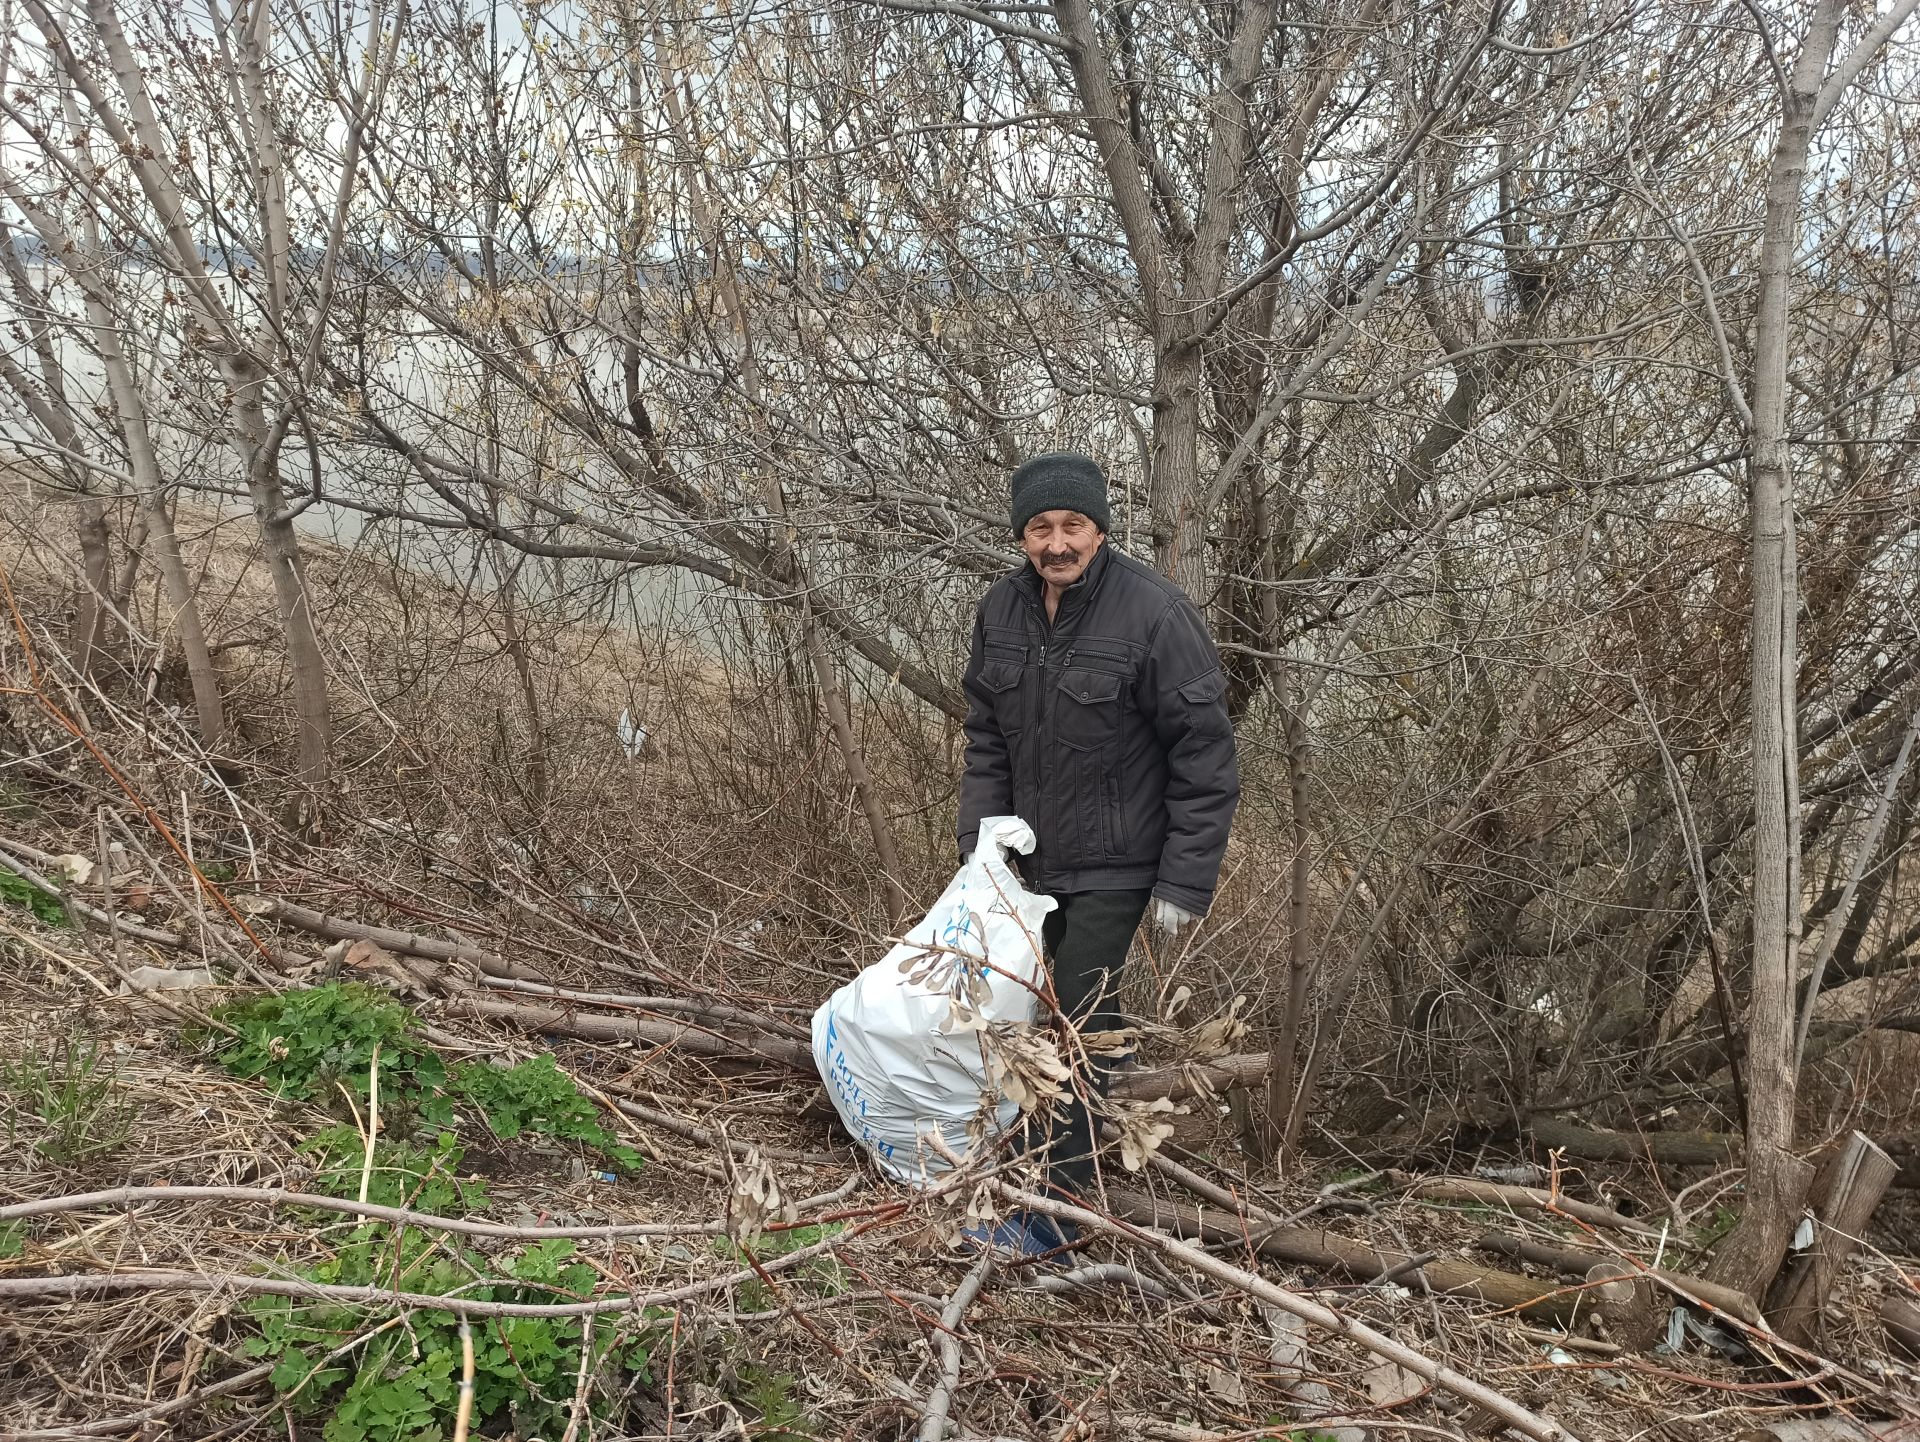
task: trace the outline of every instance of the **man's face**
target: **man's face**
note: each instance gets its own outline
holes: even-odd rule
[[[1087,516],[1075,511],[1057,509],[1038,513],[1029,520],[1021,538],[1022,549],[1041,577],[1051,588],[1063,589],[1080,579],[1106,537]]]

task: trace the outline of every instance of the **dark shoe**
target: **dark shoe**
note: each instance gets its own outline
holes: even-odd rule
[[[961,1250],[975,1254],[990,1250],[1003,1262],[1035,1261],[1053,1256],[1079,1241],[1078,1228],[1038,1213],[1017,1212],[989,1227],[986,1223],[977,1223],[963,1230],[959,1243]]]

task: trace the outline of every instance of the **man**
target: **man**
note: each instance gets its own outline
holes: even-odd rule
[[[1150,904],[1157,927],[1169,936],[1206,913],[1211,903],[1239,790],[1236,755],[1218,657],[1196,607],[1177,585],[1107,544],[1110,514],[1105,477],[1092,458],[1052,452],[1029,459],[1011,477],[1011,522],[1028,564],[995,582],[978,606],[964,682],[968,702],[966,764],[960,787],[958,838],[963,857],[971,853],[984,817],[1018,814],[1036,831],[1037,849],[1021,866],[1029,885],[1059,901],[1042,932],[1058,1007],[1084,1033],[1118,1029],[1116,983],[1135,931]],[[1068,1114],[1056,1128],[1049,1149],[1050,1181],[1063,1192],[1082,1193],[1093,1179],[1096,1128],[1077,1087]],[[1069,1240],[1045,1218],[1024,1215],[1001,1225],[992,1242],[1015,1253],[1040,1254]],[[1104,1094],[1105,1070],[1098,1064],[1077,1082]]]

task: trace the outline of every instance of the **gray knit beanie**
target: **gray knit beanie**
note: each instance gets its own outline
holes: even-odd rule
[[[1111,529],[1111,518],[1105,477],[1096,462],[1086,455],[1072,452],[1053,452],[1032,457],[1013,472],[1011,479],[1011,520],[1015,536],[1022,535],[1029,520],[1036,514],[1055,509],[1071,510],[1089,517],[1103,534]]]

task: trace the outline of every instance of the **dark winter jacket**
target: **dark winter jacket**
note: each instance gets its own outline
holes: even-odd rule
[[[1196,915],[1210,907],[1239,790],[1235,742],[1225,708],[1219,659],[1197,610],[1179,587],[1107,543],[1062,597],[1053,624],[1047,622],[1042,581],[1030,565],[995,582],[978,607],[964,684],[968,701],[966,767],[961,783],[958,834],[963,857],[972,851],[981,820],[1014,813],[1034,827],[1039,848],[1023,867],[1031,884],[1051,893],[1144,888]]]

